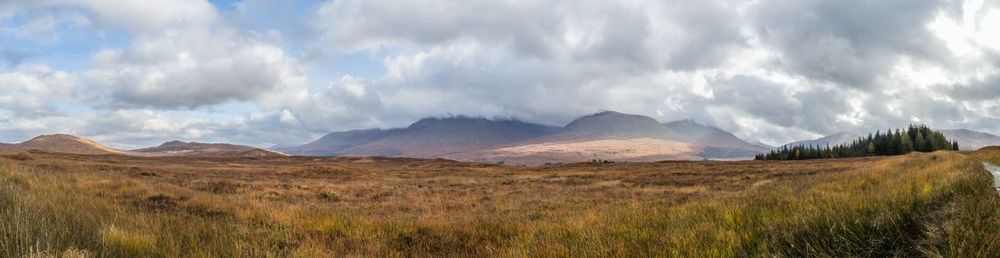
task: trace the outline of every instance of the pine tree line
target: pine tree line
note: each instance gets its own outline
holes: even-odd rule
[[[884,132],[879,131],[866,137],[862,137],[847,144],[832,146],[784,146],[765,154],[756,155],[756,160],[798,160],[873,156],[896,155],[906,154],[914,151],[929,152],[940,150],[959,150],[958,141],[951,142],[940,132],[931,129],[924,125],[910,125],[907,130],[888,130]]]

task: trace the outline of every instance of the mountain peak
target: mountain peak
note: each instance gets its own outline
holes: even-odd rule
[[[82,138],[74,135],[64,134],[53,134],[49,135],[40,135],[31,139],[25,142],[51,141],[69,140],[80,141],[85,140]]]
[[[411,125],[407,128],[417,128],[429,126],[450,125],[466,124],[479,123],[486,123],[494,121],[490,120],[483,117],[475,117],[460,115],[455,116],[443,117],[429,117],[421,119]],[[498,122],[502,120],[496,120]]]
[[[177,140],[173,140],[173,141],[166,142],[160,145],[160,147],[181,146],[183,146],[189,143],[186,142]]]
[[[613,138],[644,137],[667,139],[675,138],[676,134],[671,130],[665,127],[656,120],[650,117],[639,115],[628,114],[612,111],[603,111],[594,114],[581,117],[574,120],[564,127],[563,134],[592,137],[609,137]]]

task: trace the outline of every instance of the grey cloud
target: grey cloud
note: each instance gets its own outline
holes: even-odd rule
[[[726,106],[741,110],[754,117],[762,119],[772,124],[785,127],[799,128],[816,133],[825,134],[833,133],[850,128],[836,121],[837,116],[849,109],[847,102],[847,95],[840,89],[801,85],[796,86],[773,82],[750,76],[736,76],[736,77],[715,82],[716,98],[707,103],[708,106]],[[802,91],[801,87],[810,87]]]
[[[127,47],[101,50],[81,72],[86,104],[98,109],[86,121],[93,124],[79,132],[128,145],[152,144],[167,138],[261,144],[302,142],[332,130],[404,126],[422,117],[455,114],[492,117],[511,117],[558,126],[580,115],[606,109],[648,115],[663,120],[694,118],[750,138],[769,139],[772,143],[842,131],[858,132],[902,126],[916,118],[933,126],[988,128],[1000,113],[998,77],[962,83],[1000,66],[995,50],[973,49],[977,57],[954,56],[927,25],[940,15],[962,17],[961,1],[776,0],[772,1],[712,0],[642,1],[487,1],[339,0],[316,4],[320,10],[310,14],[273,10],[272,3],[245,2],[223,16],[203,1],[152,1],[142,8],[124,8],[98,1],[78,1],[75,6],[87,9],[97,31],[119,23],[133,35]],[[0,99],[0,118],[26,132],[43,122],[61,128],[81,125],[60,114],[23,115],[32,105],[31,93],[18,93],[17,98]],[[321,61],[361,53],[384,65],[387,74],[371,78],[345,75]],[[929,86],[896,68],[909,66],[944,71],[945,86]],[[277,16],[301,15],[285,23],[259,24],[247,19],[271,10]],[[235,102],[252,107],[224,115],[204,115],[217,105]],[[197,115],[165,115],[163,110],[186,110]],[[308,27],[298,23],[304,20],[316,22]],[[34,6],[66,6],[42,2]]]
[[[329,32],[329,37],[339,46],[349,48],[364,48],[379,47],[410,42],[422,45],[437,45],[464,38],[480,38],[496,42],[504,42],[512,45],[521,53],[544,57],[548,55],[547,35],[555,35],[561,23],[542,2],[527,2],[520,4],[486,1],[448,1],[429,3],[418,1],[349,1],[333,1],[322,7],[319,13],[320,20]]]
[[[1000,101],[1000,74],[996,74],[984,79],[977,79],[965,84],[954,84],[949,91],[950,95],[964,100],[977,101]]]
[[[527,2],[516,3],[495,1],[446,1],[428,4],[417,1],[362,1],[347,0],[332,2],[324,6],[318,15],[330,43],[351,50],[402,47],[438,47],[470,40],[493,47],[509,47],[513,53],[521,57],[618,65],[631,69],[655,70],[664,67],[675,69],[690,69],[714,65],[725,57],[728,49],[744,45],[745,38],[739,32],[737,21],[731,18],[739,15],[730,7],[739,2],[726,0],[659,2],[586,1]]]
[[[935,16],[945,2],[936,0],[926,1],[893,0],[879,1],[853,0],[844,1],[802,0],[778,0],[774,1],[763,1],[753,8],[751,16],[761,38],[781,54],[780,66],[794,73],[820,80],[830,81],[847,87],[864,88],[875,87],[875,78],[886,73],[901,55],[940,62],[948,53],[940,53],[945,49],[942,43],[933,36],[926,26]]]

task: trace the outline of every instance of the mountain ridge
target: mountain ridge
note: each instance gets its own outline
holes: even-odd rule
[[[980,149],[989,146],[993,146],[1000,145],[1000,137],[989,133],[965,129],[944,129],[940,131],[949,139],[958,142],[960,150],[971,151]]]
[[[249,146],[224,143],[210,143],[188,142],[173,140],[164,143],[158,146],[133,150],[130,152],[146,154],[154,156],[180,156],[203,157],[274,157],[287,156],[286,154],[270,150]]]
[[[463,116],[421,119],[404,128],[386,129],[368,129],[333,132],[307,144],[291,148],[278,149],[296,155],[385,156],[414,157],[444,157],[467,161],[475,160],[482,161],[487,157],[497,160],[512,158],[523,160],[550,160],[560,162],[584,161],[601,156],[634,159],[657,157],[661,159],[684,159],[752,157],[769,149],[749,143],[726,131],[689,120],[662,123],[650,117],[611,111],[603,111],[579,117],[561,127],[557,127],[528,123],[513,119],[491,119]],[[591,154],[577,152],[571,146],[587,149]],[[532,155],[551,155],[551,158],[539,157],[524,157]],[[683,132],[675,131],[672,126]]]
[[[811,140],[803,140],[797,141],[783,145],[782,147],[810,146],[821,147],[831,146],[829,147],[846,144],[851,142],[860,138],[862,136],[849,132],[839,132],[819,138]]]
[[[684,137],[688,141],[706,146],[701,155],[706,158],[725,158],[744,157],[751,156],[769,151],[771,148],[765,148],[748,142],[729,132],[713,126],[702,124],[690,119],[687,119],[664,123],[665,126]]]

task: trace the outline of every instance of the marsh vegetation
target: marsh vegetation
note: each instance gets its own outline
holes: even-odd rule
[[[683,162],[584,164],[518,167],[433,160],[366,158],[148,158],[37,153],[9,153],[0,159],[0,256],[199,257],[272,256],[283,257],[368,256],[926,256],[982,257],[1000,252],[1000,202],[979,159],[1000,161],[1000,150],[967,154],[952,152],[916,153],[902,156],[800,161]]]

